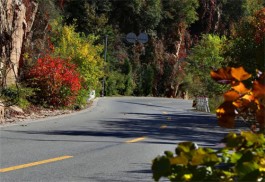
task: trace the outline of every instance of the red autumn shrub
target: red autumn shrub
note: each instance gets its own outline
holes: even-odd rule
[[[68,106],[72,105],[75,101],[78,93],[81,88],[80,77],[79,79],[79,74],[75,69],[75,65],[67,61],[60,58],[53,58],[49,56],[47,56],[38,59],[36,64],[31,68],[28,75],[31,81],[31,86],[38,89],[37,95],[38,95],[39,102],[46,103],[53,106]]]

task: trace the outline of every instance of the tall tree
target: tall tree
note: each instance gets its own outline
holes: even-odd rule
[[[154,30],[160,21],[162,17],[161,16],[161,0],[135,0],[133,1],[112,1],[113,6],[113,10],[110,17],[112,25],[113,24],[119,26],[120,30],[124,33],[133,32],[138,33],[141,31],[150,31]]]
[[[162,1],[163,13],[163,18],[160,23],[157,29],[158,36],[162,41],[158,41],[159,44],[163,43],[163,46],[153,46],[159,48],[158,51],[162,53],[163,60],[164,61],[159,61],[159,66],[164,72],[156,72],[162,74],[156,78],[165,78],[154,82],[158,85],[162,84],[158,82],[163,82],[164,89],[164,93],[168,96],[172,97],[176,97],[179,85],[184,81],[181,79],[182,75],[180,68],[181,64],[180,62],[186,55],[186,46],[189,42],[189,38],[187,28],[198,19],[196,11],[199,5],[197,0],[184,1],[180,0],[171,0],[167,1]],[[161,90],[156,88],[153,90]],[[160,48],[162,48],[162,52]]]
[[[216,35],[204,34],[198,44],[191,49],[191,53],[188,57],[188,62],[189,64],[186,69],[188,75],[186,78],[190,79],[189,82],[190,86],[190,90],[193,95],[206,95],[209,97],[215,96],[217,94],[221,94],[223,91],[223,87],[216,83],[212,80],[209,74],[212,69],[216,69],[220,67],[228,65],[224,57],[225,46],[227,41],[226,37],[220,37]]]
[[[112,6],[111,1],[107,0],[64,0],[63,7],[65,18],[65,20],[68,25],[73,24],[73,23],[77,25],[77,31],[82,32],[83,32],[88,35],[89,34],[97,34],[97,35],[101,33],[105,30],[105,27],[108,22],[109,18],[109,13],[112,9]]]
[[[236,27],[235,32],[231,38],[231,46],[227,52],[228,56],[231,60],[231,66],[244,66],[246,70],[250,73],[255,74],[257,68],[263,70],[265,69],[264,67],[265,53],[264,55],[265,37],[264,23],[265,17],[265,10],[264,8],[258,11],[257,11],[251,16],[243,17]]]

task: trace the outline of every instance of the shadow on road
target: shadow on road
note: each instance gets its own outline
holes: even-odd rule
[[[157,114],[135,113],[124,113],[124,119],[117,119],[101,121],[104,127],[110,129],[115,128],[119,128],[121,132],[125,132],[134,136],[147,136],[148,138],[157,139],[152,141],[145,141],[150,143],[165,144],[171,144],[175,141],[191,141],[204,144],[204,146],[209,145],[216,145],[228,132],[233,131],[239,131],[237,130],[225,129],[218,126],[216,117],[213,115],[194,112],[186,113],[188,112],[183,113],[179,112],[174,114]],[[132,119],[136,116],[141,119]]]
[[[30,134],[55,135],[76,136],[110,137],[123,138],[134,138],[144,136],[155,140],[149,140],[144,142],[156,144],[174,144],[181,141],[191,141],[196,142],[205,146],[213,146],[219,143],[222,138],[230,131],[235,131],[217,127],[217,121],[214,115],[192,112],[178,112],[171,114],[161,114],[139,113],[131,113],[120,113],[119,118],[113,118],[105,119],[100,121],[100,128],[88,128],[82,127],[82,129],[64,130],[35,131],[20,131],[8,130],[11,132],[16,132]],[[162,128],[161,126],[166,126]]]
[[[152,104],[140,103],[136,102],[122,101],[118,101],[116,102],[123,103],[130,104],[143,106],[147,106],[161,108],[165,109],[166,108],[172,109],[172,107],[166,107],[162,105],[160,106],[156,104]],[[173,109],[175,109],[174,107]]]

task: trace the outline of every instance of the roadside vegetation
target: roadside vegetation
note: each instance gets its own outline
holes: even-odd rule
[[[152,165],[153,177],[156,182],[162,177],[166,177],[171,181],[265,181],[265,72],[259,72],[250,89],[247,88],[243,82],[252,76],[241,67],[237,68],[226,67],[211,72],[211,77],[218,82],[228,84],[232,87],[223,95],[225,101],[220,105],[216,111],[219,126],[227,128],[235,128],[236,117],[240,117],[249,129],[248,131],[242,131],[239,133],[230,133],[222,140],[224,148],[214,148],[198,147],[195,143],[189,142],[180,142],[174,152],[169,151],[165,151],[164,155],[156,157],[153,161]]]
[[[206,96],[210,98],[210,106],[213,112],[220,101],[222,93],[228,88],[224,85],[218,85],[209,76],[210,71],[226,66],[238,67],[243,66],[249,73],[254,74],[256,68],[264,71],[264,51],[263,36],[264,0],[245,0],[234,3],[227,1],[211,1],[193,0],[189,1],[175,0],[163,1],[159,0],[141,1],[113,1],[105,0],[101,1],[93,0],[76,1],[68,0],[39,0],[33,1],[23,0],[22,5],[26,7],[25,21],[31,28],[24,38],[20,47],[12,47],[12,41],[19,41],[6,39],[1,42],[2,51],[1,70],[1,98],[2,102],[11,104],[11,100],[24,108],[31,104],[47,107],[72,108],[80,108],[85,106],[89,94],[92,90],[96,90],[97,97],[103,93],[108,96],[117,95],[154,96],[180,98],[185,93],[191,99],[197,96]],[[126,41],[126,35],[131,32],[137,35],[144,32],[148,35],[148,42],[143,44],[137,41],[133,44]],[[26,98],[20,94],[7,95],[8,90],[18,88],[22,90],[31,89]],[[1,21],[1,35],[14,34],[17,28],[6,29],[5,21]],[[12,49],[21,49],[19,60],[13,60]],[[15,81],[9,80],[13,72]],[[104,52],[106,47],[106,61],[104,59]],[[107,36],[107,48],[104,44]],[[50,71],[44,70],[47,65]],[[5,9],[3,2],[1,10]],[[105,81],[104,92],[102,85]],[[13,99],[14,96],[23,98]],[[60,72],[60,68],[64,69]]]
[[[0,106],[6,106],[17,105],[25,110],[33,105],[48,108],[74,109],[85,107],[90,91],[95,90],[98,97],[101,93],[108,96],[117,95],[166,97],[180,98],[185,92],[190,99],[199,96],[209,96],[211,111],[216,111],[219,125],[223,127],[232,128],[235,124],[235,118],[240,116],[248,127],[250,131],[243,131],[239,134],[231,133],[224,138],[225,147],[218,150],[206,148],[197,148],[195,144],[191,142],[180,143],[174,152],[165,151],[165,155],[155,158],[152,167],[154,180],[158,181],[161,177],[165,177],[172,181],[265,181],[265,141],[264,137],[265,109],[265,0],[213,0],[209,1],[201,0],[135,0],[129,1],[97,0],[23,0],[19,3],[11,0],[0,0]],[[149,42],[143,43],[138,42],[132,43],[126,41],[126,35],[131,32],[136,34],[147,33]],[[101,87],[104,81],[105,88]]]
[[[194,143],[189,141],[180,143],[176,146],[175,152],[165,151],[164,154],[155,158],[152,163],[153,179],[158,182],[163,176],[171,181],[265,181],[265,78],[265,48],[265,8],[251,14],[245,19],[240,19],[234,32],[228,40],[223,39],[226,43],[223,47],[224,52],[218,54],[214,54],[218,46],[211,47],[211,41],[214,37],[208,37],[208,44],[204,43],[207,37],[204,36],[199,43],[193,49],[192,53],[189,57],[193,62],[189,66],[194,69],[191,75],[195,75],[191,80],[201,81],[206,89],[209,84],[208,89],[201,90],[208,95],[217,94],[211,98],[219,98],[220,93],[224,92],[222,102],[216,109],[216,113],[218,121],[218,125],[225,128],[234,128],[239,119],[248,130],[237,133],[231,132],[221,141],[225,147],[213,148],[201,147]],[[215,62],[206,62],[210,59],[213,60],[220,60]],[[217,101],[210,104],[216,105]],[[217,85],[212,82],[216,81]],[[195,94],[198,91],[194,90]],[[237,67],[230,67],[232,65]]]

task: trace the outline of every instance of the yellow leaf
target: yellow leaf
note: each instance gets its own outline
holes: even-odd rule
[[[190,181],[192,179],[193,175],[191,174],[184,174],[182,177],[183,180],[186,181]]]
[[[195,153],[192,159],[191,164],[192,165],[196,166],[194,165],[200,165],[204,163],[204,159],[206,155],[206,152],[202,149],[204,148],[199,148]]]
[[[241,82],[237,82],[236,84],[232,85],[232,88],[236,91],[241,94],[244,94],[250,91],[250,90],[246,88],[244,84]]]
[[[216,111],[216,113],[222,114],[226,113],[225,112],[224,108],[218,108]]]
[[[242,99],[246,100],[250,102],[255,100],[255,98],[252,92],[249,92],[249,93],[243,96]]]
[[[239,99],[235,101],[234,100],[233,104],[235,107],[240,108],[245,106],[245,105],[242,99]]]
[[[240,108],[250,106],[248,105],[252,102],[255,102],[255,99],[251,92],[248,94],[246,94],[242,97],[241,98],[234,101],[233,104],[236,108]]]
[[[263,164],[265,168],[265,158],[261,158],[263,159],[260,159],[260,163],[262,166]]]
[[[265,172],[265,158],[261,158],[263,159],[260,159],[260,163],[259,168],[260,172]]]
[[[231,73],[232,77],[239,81],[247,80],[247,79],[251,77],[251,74],[247,73],[244,69],[243,67],[238,67],[240,68],[231,68]]]
[[[224,83],[230,83],[233,79],[233,77],[231,75],[231,68],[229,67],[225,67],[227,68],[221,68],[216,71],[211,71],[210,74],[212,78],[213,79],[217,81],[217,82]]]
[[[229,90],[231,91],[227,91],[224,95],[224,100],[227,101],[233,101],[239,98],[240,96],[240,94],[233,90]]]
[[[181,156],[174,157],[170,159],[170,164],[173,165],[181,164],[182,165],[187,165],[188,163],[188,159],[183,155],[179,155]]]

